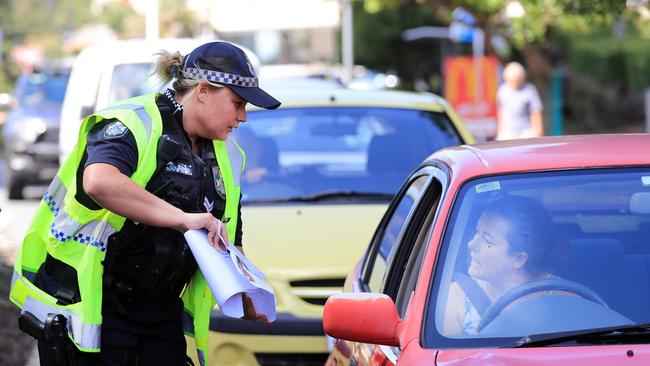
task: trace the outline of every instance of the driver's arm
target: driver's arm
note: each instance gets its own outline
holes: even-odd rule
[[[450,285],[443,325],[443,335],[448,336],[455,336],[463,334],[463,317],[465,306],[465,293],[457,282],[452,282]]]

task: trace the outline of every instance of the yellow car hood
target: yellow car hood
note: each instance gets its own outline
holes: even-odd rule
[[[283,308],[299,316],[319,316],[323,308],[316,302],[305,302],[305,298],[327,298],[328,293],[340,291],[340,287],[327,284],[327,280],[343,280],[363,254],[371,239],[375,229],[386,209],[388,204],[325,204],[299,205],[278,205],[242,206],[244,252],[249,259],[263,271],[275,289],[279,309]],[[311,281],[325,281],[318,285],[313,285]]]
[[[340,204],[336,205],[292,205],[246,206],[242,208],[244,252],[264,273],[292,273],[296,271],[312,273],[316,270],[347,274],[366,248],[377,225],[386,209],[387,204],[365,204],[361,205]]]

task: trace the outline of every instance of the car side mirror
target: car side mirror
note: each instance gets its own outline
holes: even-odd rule
[[[330,296],[327,301],[324,308],[323,324],[325,332],[332,337],[351,341],[391,346],[399,346],[397,330],[401,321],[394,302],[390,297],[384,294],[372,293],[344,293]]]

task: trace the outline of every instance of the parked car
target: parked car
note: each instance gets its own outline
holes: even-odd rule
[[[344,68],[340,65],[335,65],[316,63],[309,64],[277,64],[263,65],[260,69],[260,78],[266,87],[291,87],[292,83],[298,80],[304,83],[310,82],[316,87],[318,82],[328,82],[332,84],[337,84],[342,87],[343,81]],[[351,70],[350,81],[346,84],[349,89],[375,90],[384,89],[393,89],[399,87],[400,79],[395,73],[384,73],[369,69],[360,65],[356,65]]]
[[[471,142],[472,138],[454,112],[444,100],[434,95],[392,91],[371,91],[347,90],[339,86],[327,87],[324,82],[319,88],[309,89],[280,88],[268,91],[283,103],[279,110],[250,109],[247,121],[232,134],[248,155],[242,185],[243,240],[245,253],[266,275],[277,296],[277,320],[268,328],[261,324],[228,318],[216,309],[212,316],[210,340],[210,360],[215,365],[322,365],[327,356],[328,346],[322,326],[322,308],[328,296],[341,291],[345,277],[371,237],[372,231],[401,183],[423,158],[439,148]]]
[[[13,199],[22,199],[24,187],[29,184],[40,184],[49,182],[55,175],[58,168],[58,151],[59,129],[62,104],[70,71],[69,66],[46,66],[29,73],[20,74],[16,82],[11,103],[13,107],[8,115],[3,128],[4,152],[7,165],[7,180],[8,198]]]
[[[132,97],[142,94],[164,90],[165,86],[156,77],[152,77],[156,52],[163,50],[173,52],[177,51],[184,55],[201,45],[213,39],[164,38],[155,40],[136,39],[101,42],[87,47],[79,55],[73,64],[70,79],[63,104],[60,140],[60,162],[64,161],[70,153],[77,142],[78,130],[84,117],[90,114],[107,107],[115,101]],[[242,47],[255,68],[259,68],[259,58],[249,50]]]
[[[650,187],[650,135],[570,136],[497,142],[449,148],[434,153],[405,181],[377,228],[367,251],[346,281],[346,293],[330,296],[324,308],[324,330],[337,340],[326,365],[610,365],[617,364],[644,365],[650,363],[650,307]]]

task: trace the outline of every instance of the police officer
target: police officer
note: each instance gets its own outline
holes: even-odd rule
[[[240,177],[245,164],[244,151],[227,136],[246,119],[246,103],[273,110],[281,104],[260,88],[254,69],[243,50],[227,42],[212,42],[200,46],[184,57],[178,53],[160,52],[156,72],[164,82],[173,81],[172,88],[163,93],[145,95],[122,101],[85,119],[81,127],[77,146],[47,190],[26,237],[16,262],[10,297],[22,310],[20,326],[38,338],[41,363],[68,364],[131,365],[183,365],[186,361],[185,334],[194,336],[201,365],[206,364],[209,317],[215,301],[181,233],[189,229],[205,229],[212,246],[223,248],[232,237],[235,245],[242,246]],[[267,321],[264,316],[256,312],[249,298],[244,298],[244,319]],[[70,348],[52,341],[56,334],[67,332]]]

